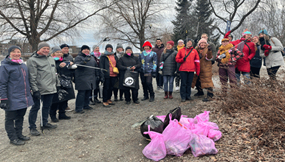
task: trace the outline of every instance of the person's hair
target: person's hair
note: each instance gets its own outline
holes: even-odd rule
[[[201,37],[203,35],[206,35],[208,38],[208,34],[204,33],[202,35],[201,33]]]
[[[158,40],[163,41],[159,38],[157,38],[156,41]]]

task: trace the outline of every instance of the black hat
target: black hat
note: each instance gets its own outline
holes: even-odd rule
[[[15,49],[19,49],[21,52],[21,48],[18,46],[12,45],[14,46],[9,47],[8,51],[8,55],[10,55],[10,51],[11,52]]]
[[[84,45],[81,47],[81,51],[84,51],[82,50],[86,49],[90,50],[90,47],[86,45]]]
[[[191,41],[193,45],[194,41],[190,38],[186,38],[184,41],[185,46],[187,43],[187,42]]]
[[[126,47],[125,51],[127,51],[129,49],[133,50],[132,49],[129,45],[128,47]]]
[[[66,47],[70,48],[69,47],[67,44],[64,44],[60,45],[61,50],[62,48]]]
[[[107,44],[105,48],[106,51],[108,47],[109,48],[112,48],[113,51],[113,46],[111,44]]]

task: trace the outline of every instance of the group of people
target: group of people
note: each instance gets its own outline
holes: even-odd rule
[[[153,78],[156,78],[157,88],[165,92],[164,99],[173,99],[174,78],[178,87],[181,81],[180,91],[181,103],[191,99],[191,88],[195,87],[198,91],[194,96],[204,96],[203,88],[207,90],[207,95],[202,101],[212,101],[214,95],[213,91],[214,87],[212,79],[212,67],[214,63],[218,62],[220,80],[225,94],[227,93],[228,79],[232,88],[236,88],[240,85],[241,75],[243,75],[245,84],[250,84],[252,78],[258,78],[263,58],[270,79],[276,80],[276,74],[280,66],[284,65],[282,54],[283,46],[277,38],[269,36],[266,30],[261,30],[258,36],[253,37],[249,31],[245,31],[240,39],[233,41],[229,39],[230,31],[225,35],[217,52],[214,44],[208,41],[208,35],[203,33],[195,48],[193,39],[179,40],[176,49],[172,40],[168,41],[165,47],[161,40],[157,38],[155,48],[147,40],[143,45],[143,50],[138,57],[134,55],[132,48],[128,46],[124,49],[122,44],[117,44],[115,52],[111,44],[107,44],[102,55],[99,50],[99,46],[94,45],[92,52],[89,46],[83,45],[78,55],[74,58],[69,54],[69,46],[65,44],[51,48],[49,44],[45,42],[39,43],[38,50],[34,52],[25,64],[21,58],[21,48],[17,46],[10,46],[7,57],[1,62],[0,73],[0,92],[1,102],[0,107],[5,110],[5,129],[12,145],[22,145],[31,138],[22,134],[24,116],[28,107],[32,106],[29,113],[28,121],[31,135],[36,136],[41,135],[36,126],[37,115],[42,101],[41,116],[41,129],[55,129],[57,125],[48,123],[48,116],[54,122],[71,119],[65,112],[69,108],[68,101],[75,98],[75,113],[81,114],[88,110],[93,109],[90,105],[100,104],[100,83],[103,83],[102,97],[103,107],[110,107],[115,104],[111,99],[114,93],[114,101],[123,100],[123,95],[127,104],[131,104],[131,100],[136,104],[140,103],[138,97],[139,77],[143,88],[143,97],[141,101],[147,100],[152,103],[155,99],[155,94],[153,86]],[[127,74],[132,74],[132,82],[133,86],[129,86],[128,81]],[[78,93],[75,97],[73,82]]]

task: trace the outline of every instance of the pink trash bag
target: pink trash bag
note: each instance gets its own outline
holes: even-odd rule
[[[204,155],[213,154],[217,154],[218,152],[216,148],[215,149],[215,144],[213,140],[203,135],[197,135],[193,133],[192,135],[191,133],[191,139],[189,143],[191,148],[192,154],[196,157]]]
[[[170,121],[168,126],[165,129],[162,134],[163,134],[164,141],[166,149],[167,154],[171,155],[182,156],[185,151],[190,148],[189,142],[191,137],[190,134],[191,133],[186,127],[179,123],[176,119],[172,120],[171,119],[172,117],[170,113],[169,115]]]
[[[204,122],[208,122],[209,120],[209,115],[210,111],[203,111],[205,112],[198,115],[194,117],[196,118],[194,118],[196,123],[195,124],[197,124],[199,122],[203,121]]]
[[[143,149],[142,153],[148,158],[155,161],[158,161],[162,159],[166,156],[166,148],[164,142],[163,135],[159,133],[151,131],[150,130],[150,126],[148,126],[148,132],[144,132],[144,134],[148,134],[150,136],[151,140],[151,142]]]
[[[195,127],[195,129],[191,130],[191,132],[197,135],[202,135],[207,136],[209,132],[209,131],[211,128],[209,126],[200,124],[196,124]]]
[[[166,115],[161,115],[163,116],[155,116],[162,121],[163,123],[166,117]]]
[[[218,141],[222,136],[222,135],[221,131],[212,129],[210,129],[208,133],[208,137],[214,140],[214,141]]]

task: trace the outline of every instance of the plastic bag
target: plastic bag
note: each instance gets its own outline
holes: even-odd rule
[[[221,131],[212,129],[210,129],[208,133],[208,137],[214,140],[214,141],[218,141],[222,136],[222,135]]]
[[[209,120],[209,115],[210,111],[204,111],[204,113],[202,113],[196,116],[195,116],[194,120],[195,118],[195,123],[197,124],[199,122],[208,122]]]
[[[148,132],[144,132],[144,134],[148,134],[150,136],[151,140],[151,142],[143,149],[142,153],[148,158],[155,161],[158,161],[162,159],[166,156],[166,148],[164,143],[163,136],[162,134],[156,132],[150,131],[150,126],[148,126],[149,131]]]
[[[164,121],[164,130],[166,128],[169,123],[170,119],[169,118],[169,114],[173,115],[172,116],[172,120],[177,119],[175,120],[180,121],[181,115],[181,109],[182,108],[178,107],[172,110],[170,110],[170,111],[166,116],[165,120]]]
[[[168,125],[163,132],[163,136],[167,154],[171,155],[182,156],[185,151],[190,148],[189,142],[190,140],[190,131],[185,127],[179,123],[176,119],[172,120],[171,119],[171,114],[169,114],[169,118],[170,120]]]
[[[203,135],[197,135],[193,133],[192,135],[191,133],[191,139],[189,143],[191,148],[192,154],[196,157],[204,155],[213,154],[217,154],[218,151],[217,150],[215,147],[215,144],[213,140]]]
[[[195,127],[196,128],[192,130],[192,133],[199,135],[202,135],[207,136],[209,132],[209,131],[211,128],[209,126],[200,124],[196,124]]]
[[[147,120],[143,123],[142,123],[140,128],[141,132],[141,133],[145,138],[150,139],[150,138],[148,134],[144,134],[144,132],[148,132],[148,127],[150,124],[150,130],[156,132],[161,133],[163,132],[163,128],[164,124],[161,120],[156,117],[152,115],[151,116],[147,118]]]
[[[166,115],[161,115],[163,116],[155,116],[162,121],[163,123],[166,117]]]

